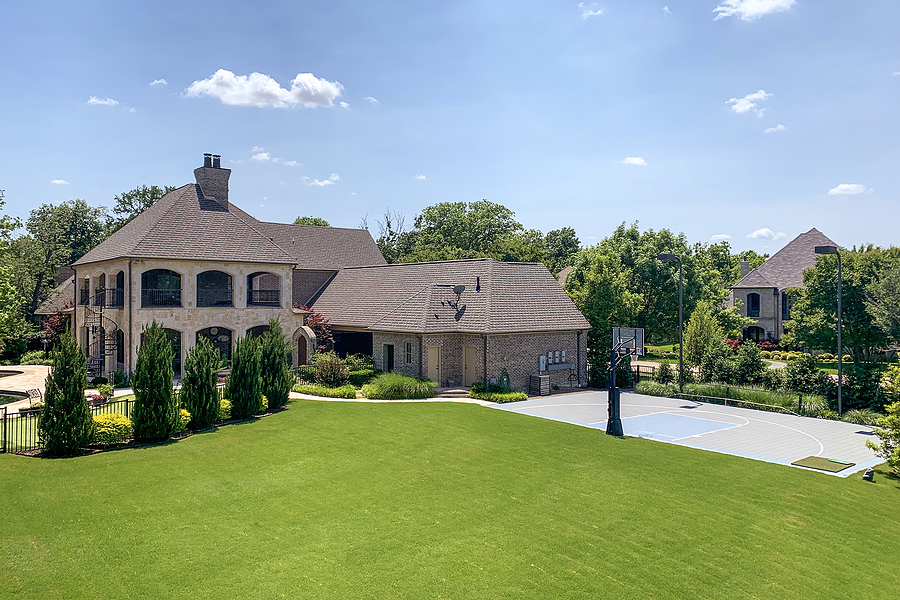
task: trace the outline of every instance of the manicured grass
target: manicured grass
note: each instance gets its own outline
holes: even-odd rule
[[[0,598],[518,598],[894,598],[900,586],[900,483],[879,470],[874,484],[781,466],[633,438],[613,439],[598,431],[472,405],[435,403],[383,404],[294,401],[285,412],[166,445],[54,460],[0,455],[0,494],[7,509],[0,532]]]

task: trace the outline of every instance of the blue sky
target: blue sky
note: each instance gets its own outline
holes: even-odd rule
[[[900,3],[895,1],[749,0],[422,3],[385,0],[377,2],[7,2],[0,10],[4,31],[0,103],[0,189],[6,189],[7,213],[24,217],[37,205],[80,197],[94,205],[112,205],[114,195],[142,184],[184,185],[206,152],[218,153],[232,170],[230,199],[259,219],[288,222],[298,215],[322,216],[336,226],[355,227],[366,214],[372,231],[386,207],[404,214],[409,224],[420,208],[442,201],[490,200],[510,207],[525,226],[545,231],[572,225],[585,245],[601,240],[622,221],[685,232],[692,242],[728,238],[734,248],[770,252],[814,226],[841,244],[897,245],[900,210]]]

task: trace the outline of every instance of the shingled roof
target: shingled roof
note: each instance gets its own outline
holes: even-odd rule
[[[332,325],[382,331],[413,333],[458,333],[491,334],[590,329],[590,325],[545,266],[539,263],[503,263],[490,258],[345,268],[341,270],[312,303],[312,308],[329,318]],[[458,297],[452,288],[463,284],[466,288]]]
[[[42,303],[34,313],[40,315],[50,315],[62,312],[69,312],[73,311],[75,296],[74,276],[67,279],[61,284],[49,293],[47,299]]]
[[[124,257],[139,258],[224,261],[287,264],[308,269],[336,270],[346,265],[381,264],[385,262],[369,232],[365,230],[306,226],[260,222],[230,202],[227,208],[210,198],[206,198],[198,185],[188,184],[169,193],[76,262],[75,266]]]
[[[751,271],[732,287],[737,288],[775,288],[782,290],[793,287],[803,287],[803,272],[814,266],[816,257],[815,246],[838,245],[816,229],[812,229],[798,236],[758,267]]]

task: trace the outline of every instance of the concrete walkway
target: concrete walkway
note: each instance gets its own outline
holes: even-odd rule
[[[45,387],[45,380],[50,370],[50,366],[38,365],[16,365],[7,367],[0,367],[0,373],[15,373],[11,375],[0,377],[0,394],[11,392],[25,393],[28,389],[39,389],[43,395]],[[27,398],[3,405],[9,413],[17,413],[20,407],[28,407],[31,401]]]

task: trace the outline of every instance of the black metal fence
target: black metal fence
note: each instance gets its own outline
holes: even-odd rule
[[[38,432],[38,421],[40,409],[21,409],[14,411],[5,406],[0,408],[0,452],[23,452],[42,448]],[[100,403],[89,402],[92,415],[119,413],[131,419],[134,400],[129,399]]]
[[[297,375],[299,383],[307,385],[315,384],[315,376],[316,370],[313,365],[301,365],[297,367]]]

